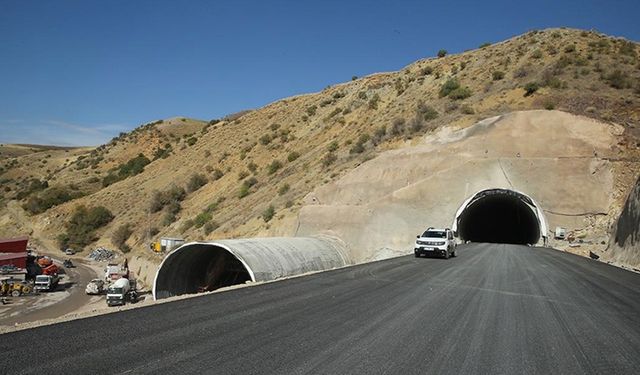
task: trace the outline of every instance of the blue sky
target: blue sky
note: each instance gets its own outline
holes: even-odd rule
[[[640,1],[375,1],[194,1],[141,1],[60,0],[54,1],[0,0],[0,143],[30,143],[68,145],[98,145],[118,134],[155,119],[182,116],[208,120],[245,109],[257,108],[286,96],[318,91],[329,85],[376,72],[397,70],[416,60],[432,56],[442,47],[452,53],[474,48],[483,43],[500,41],[533,29],[562,26],[596,30],[612,35],[640,41]]]

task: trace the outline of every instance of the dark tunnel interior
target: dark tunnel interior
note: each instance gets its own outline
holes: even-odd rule
[[[251,280],[250,274],[246,268],[235,256],[225,249],[214,245],[195,244],[182,248],[166,259],[157,277],[155,288],[156,298],[164,298],[176,295],[196,293],[215,290],[222,287],[243,283]]]
[[[458,218],[458,235],[462,240],[474,242],[505,243],[514,244],[536,244],[540,238],[540,223],[530,206],[514,193],[506,190],[502,193],[495,193],[484,195],[468,205]]]

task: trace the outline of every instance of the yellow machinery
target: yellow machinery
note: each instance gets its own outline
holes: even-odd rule
[[[18,297],[22,295],[32,293],[33,289],[31,285],[23,281],[17,281],[3,280],[0,284],[0,295],[10,295],[14,297]]]

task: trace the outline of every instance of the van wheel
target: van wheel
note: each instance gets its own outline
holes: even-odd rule
[[[420,255],[418,253],[414,253],[415,257],[418,258],[419,258]]]

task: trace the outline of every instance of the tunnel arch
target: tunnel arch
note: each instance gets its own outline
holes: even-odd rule
[[[336,238],[325,236],[316,237],[296,237],[292,238],[278,237],[223,240],[212,242],[194,242],[185,244],[169,253],[164,259],[159,267],[154,281],[153,290],[154,300],[177,295],[198,293],[247,282],[272,281],[280,278],[298,275],[309,272],[326,270],[345,266],[351,264],[345,244]]]
[[[465,200],[457,211],[451,228],[462,241],[522,244],[541,244],[546,245],[548,233],[547,223],[541,208],[531,197],[521,192],[509,189],[496,188],[479,191]]]

